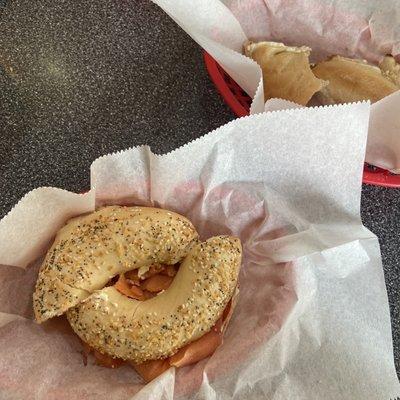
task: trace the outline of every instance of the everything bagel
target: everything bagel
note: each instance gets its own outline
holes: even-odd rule
[[[82,341],[84,365],[89,354],[93,354],[97,365],[115,368],[128,361],[147,383],[171,367],[180,367],[194,363],[211,355],[223,342],[223,336],[236,302],[238,291],[238,278],[242,252],[240,240],[229,236],[217,236],[200,243],[194,226],[185,217],[169,211],[155,208],[108,206],[86,215],[71,219],[58,233],[40,269],[33,298],[33,304],[36,320],[40,323],[48,319],[65,313],[72,328]]]
[[[78,305],[67,312],[68,319],[72,327],[85,343],[105,354],[139,363],[167,357],[175,353],[182,347],[199,338],[210,330],[221,316],[236,288],[241,259],[241,242],[236,238],[225,236],[217,236],[194,246],[183,261],[175,278],[169,288],[152,299],[143,302],[132,299],[122,294],[113,287],[107,287],[94,293]]]
[[[165,210],[154,208],[109,206],[87,215],[71,219],[58,233],[40,269],[33,298],[33,306],[36,319],[39,323],[64,313],[70,308],[76,306],[93,292],[104,287],[111,278],[118,274],[134,269],[138,270],[139,275],[145,273],[153,264],[176,264],[182,260],[197,241],[198,235],[191,222],[181,215]]]

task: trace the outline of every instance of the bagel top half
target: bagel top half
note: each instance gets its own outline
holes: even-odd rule
[[[175,264],[181,261],[197,241],[198,235],[191,222],[183,216],[167,210],[147,207],[132,207],[108,206],[89,214],[71,219],[57,234],[54,242],[48,252],[40,269],[33,298],[33,305],[36,321],[41,322],[64,313],[70,308],[77,305],[94,291],[103,288],[111,278],[118,274],[134,269],[144,272],[153,264]]]
[[[306,106],[314,94],[326,86],[327,82],[316,77],[311,70],[309,63],[309,58],[311,49],[305,46],[299,47],[294,47],[286,46],[282,43],[262,41],[257,43],[251,42],[245,43],[244,48],[245,55],[251,58],[259,64],[263,72],[264,100],[266,101],[271,98],[279,98],[294,102]]]
[[[170,287],[153,298],[145,301],[138,301],[125,296],[112,287],[107,287],[94,293],[78,305],[67,311],[67,317],[73,329],[83,341],[99,351],[109,355],[138,363],[170,356],[187,344],[199,338],[209,331],[220,317],[236,289],[241,260],[241,246],[239,238],[224,236],[217,236],[195,245],[190,251],[182,263]]]

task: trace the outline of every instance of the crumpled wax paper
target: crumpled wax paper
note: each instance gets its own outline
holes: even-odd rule
[[[378,242],[374,235],[362,226],[360,218],[360,188],[370,108],[368,102],[331,107],[309,108],[263,113],[236,120],[168,154],[155,156],[148,147],[138,147],[99,158],[91,165],[91,190],[82,196],[53,188],[40,188],[28,193],[0,223],[0,385],[0,398],[5,400],[40,399],[94,399],[98,400],[157,399],[273,399],[340,400],[391,399],[400,395],[400,389],[394,366],[389,310]],[[133,369],[127,365],[115,370],[98,367],[90,359],[87,367],[83,366],[80,343],[63,316],[39,325],[32,320],[32,297],[38,266],[57,229],[71,216],[84,213],[106,204],[152,205],[176,211],[192,219],[203,240],[215,234],[235,234],[242,240],[244,255],[240,276],[239,300],[222,345],[213,356],[194,365],[177,370],[171,369],[147,385],[143,384]]]
[[[391,54],[400,60],[400,3],[396,0],[229,0],[195,0],[188,2],[184,0],[152,0],[171,16],[193,39],[198,42],[253,99],[250,112],[257,113],[264,111],[264,98],[261,68],[251,59],[242,55],[243,43],[250,39],[254,41],[266,40],[282,42],[288,45],[306,45],[312,48],[312,62],[319,61],[331,55],[337,54],[353,58],[362,58],[374,63],[379,62],[385,54]],[[365,160],[372,165],[400,173],[400,91],[398,91],[371,106],[371,116]]]

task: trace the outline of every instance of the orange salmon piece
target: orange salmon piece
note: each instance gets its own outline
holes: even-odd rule
[[[195,341],[187,345],[182,348],[175,354],[169,358],[169,362],[171,366],[180,367],[186,366],[197,362],[213,354],[218,347],[222,344],[222,333],[213,328],[212,330],[201,337]]]
[[[166,265],[164,269],[161,271],[159,272],[163,275],[170,276],[168,277],[173,277],[175,276],[177,271],[176,270],[174,266],[175,265]]]
[[[157,274],[145,280],[141,285],[143,289],[154,293],[155,292],[159,292],[168,288],[172,282],[173,278],[165,275]]]
[[[131,298],[137,299],[138,300],[142,300],[143,298],[143,291],[138,287],[134,285],[130,286],[123,274],[122,273],[119,277],[118,281],[115,283],[114,287],[121,293]]]
[[[130,363],[136,371],[147,383],[154,379],[170,368],[169,364],[168,359],[163,360],[153,360],[149,361],[139,364],[132,362]]]
[[[117,358],[113,358],[110,356],[101,353],[96,350],[93,351],[96,362],[97,365],[102,366],[108,368],[117,368],[121,366],[124,362],[124,360]]]

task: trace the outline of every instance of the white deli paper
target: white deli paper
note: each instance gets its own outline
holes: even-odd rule
[[[185,0],[152,0],[171,16],[194,40],[198,42],[253,99],[250,112],[257,113],[264,111],[264,98],[261,68],[251,59],[242,55],[244,42],[250,39],[255,41],[266,40],[283,42],[288,45],[306,45],[312,48],[312,60],[317,61],[336,54],[354,58],[361,58],[377,64],[385,54],[393,54],[400,62],[400,3],[396,0],[289,0],[193,0],[189,2]],[[400,173],[400,90],[373,105],[371,109],[371,122],[365,160],[372,165]]]
[[[0,265],[0,282],[0,398],[5,400],[40,399],[94,399],[98,400],[157,399],[271,399],[338,400],[393,399],[400,395],[400,387],[394,366],[389,310],[378,242],[374,235],[362,226],[360,218],[360,188],[370,108],[368,102],[334,107],[297,109],[259,114],[236,120],[166,155],[155,155],[145,146],[98,158],[91,166],[91,191],[83,196],[52,188],[40,188],[28,194],[0,223]],[[239,300],[222,345],[213,356],[194,365],[177,370],[171,369],[148,385],[143,385],[133,369],[127,366],[112,370],[93,365],[93,361],[83,367],[79,341],[63,317],[38,325],[32,319],[32,294],[40,259],[62,221],[106,204],[153,205],[177,211],[191,219],[203,239],[216,234],[231,234],[240,237],[245,251],[240,278]]]

